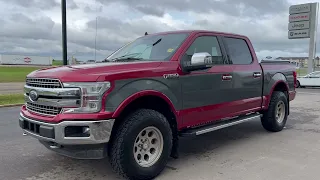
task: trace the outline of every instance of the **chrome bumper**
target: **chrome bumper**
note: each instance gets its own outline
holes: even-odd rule
[[[40,140],[40,141],[44,141],[51,142],[63,145],[75,145],[96,144],[107,143],[110,139],[111,133],[114,123],[114,119],[103,120],[97,121],[64,121],[56,124],[46,123],[34,120],[26,117],[20,112],[19,123],[20,127],[23,129],[26,134],[36,138]],[[65,137],[65,128],[69,126],[86,126],[90,128],[90,136],[86,137]]]

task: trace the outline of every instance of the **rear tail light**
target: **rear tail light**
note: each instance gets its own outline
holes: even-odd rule
[[[294,83],[294,89],[296,87],[297,83],[297,72],[295,71],[293,71]]]

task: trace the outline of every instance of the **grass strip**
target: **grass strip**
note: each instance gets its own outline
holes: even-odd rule
[[[22,94],[0,94],[0,105],[7,105],[16,104],[20,104],[24,103],[24,95]]]

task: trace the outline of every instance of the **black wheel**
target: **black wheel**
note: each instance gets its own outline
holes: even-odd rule
[[[129,115],[119,127],[110,145],[110,154],[109,152],[111,166],[117,173],[126,178],[131,179],[144,179],[142,180],[152,179],[160,174],[165,167],[170,156],[172,145],[172,131],[169,124],[164,115],[156,111],[148,109],[140,109]]]
[[[272,96],[269,105],[269,107],[267,111],[263,113],[263,117],[261,118],[262,126],[267,130],[273,132],[277,132],[282,131],[286,123],[288,115],[288,103],[287,98],[284,92],[276,91],[272,94]]]
[[[300,88],[300,83],[297,79],[296,88]]]

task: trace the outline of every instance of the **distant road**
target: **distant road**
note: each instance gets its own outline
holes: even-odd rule
[[[0,83],[0,94],[10,94],[19,93],[23,93],[23,88],[25,83],[23,82],[19,82],[17,83]]]
[[[0,67],[40,67],[38,68],[45,67],[50,67],[55,65],[6,65],[0,64]]]

